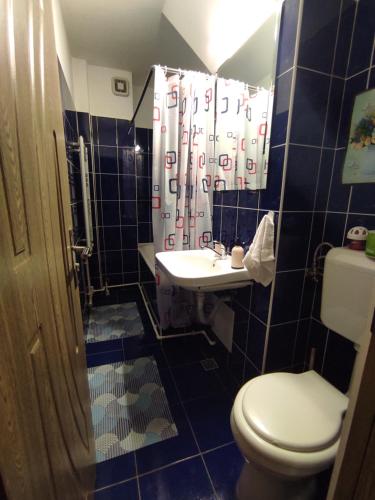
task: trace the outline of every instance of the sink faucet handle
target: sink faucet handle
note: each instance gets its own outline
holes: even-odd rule
[[[216,253],[221,255],[223,250],[223,246],[221,242],[217,240],[215,240],[213,241],[214,247],[214,249]]]

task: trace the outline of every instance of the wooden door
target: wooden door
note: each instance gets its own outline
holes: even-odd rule
[[[327,498],[331,500],[375,500],[375,392],[374,388],[375,380],[375,312],[371,329],[372,334],[360,359],[356,362],[358,369],[352,382],[352,394],[345,422],[337,458],[334,468]]]
[[[0,422],[2,433],[0,444],[0,473],[8,499],[86,499],[94,484],[94,447],[89,405],[89,397],[78,291],[73,282],[73,263],[68,235],[72,225],[69,207],[68,185],[56,55],[50,0],[0,0],[0,282]]]

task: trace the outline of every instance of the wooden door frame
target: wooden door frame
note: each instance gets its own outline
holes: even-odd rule
[[[335,463],[327,496],[327,500],[345,500],[356,499],[360,500],[364,498],[358,489],[362,474],[369,474],[364,469],[364,464],[367,451],[374,453],[368,447],[373,436],[375,413],[375,392],[374,388],[375,380],[375,310],[371,325],[370,334],[358,353],[352,377],[350,399],[347,414],[344,422],[340,444]],[[375,461],[375,457],[371,458]]]

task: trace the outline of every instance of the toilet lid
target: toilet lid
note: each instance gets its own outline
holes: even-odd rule
[[[248,387],[244,394],[242,405],[243,414],[248,424],[263,439],[283,449],[298,451],[315,451],[330,447],[339,437],[342,423],[342,419],[348,404],[348,398],[332,386],[313,370],[301,374],[277,373],[264,375],[256,378],[249,382]]]

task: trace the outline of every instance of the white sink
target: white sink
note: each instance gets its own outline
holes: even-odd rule
[[[222,260],[217,258],[215,253],[211,249],[193,250],[162,252],[156,253],[156,259],[159,266],[168,276],[175,285],[191,290],[196,291],[209,292],[244,287],[250,284],[249,272],[245,269],[232,269],[230,256]]]

